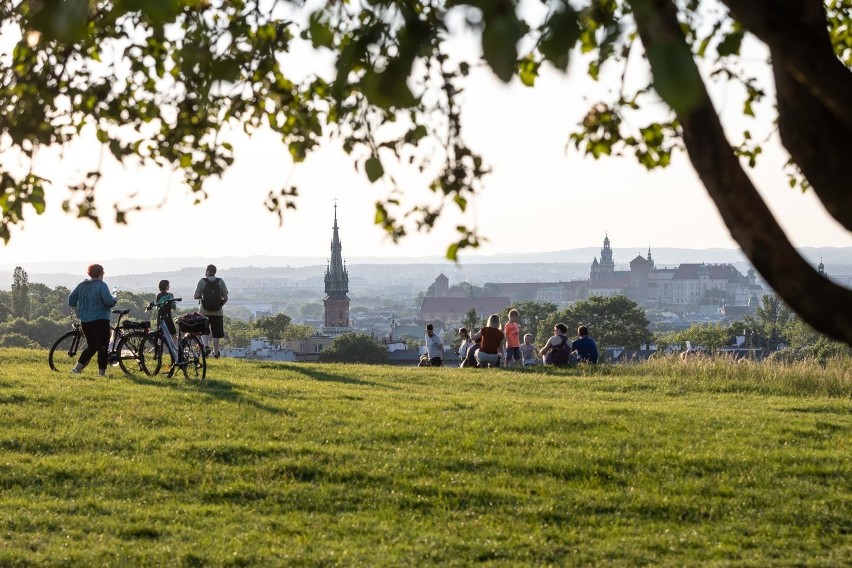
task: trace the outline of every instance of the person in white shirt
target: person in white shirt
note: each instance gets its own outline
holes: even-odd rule
[[[467,328],[463,327],[458,330],[461,341],[458,352],[460,362],[459,367],[469,366],[475,366],[476,362],[474,361],[466,361],[469,349],[474,343]]]
[[[444,348],[443,343],[440,337],[434,330],[432,324],[428,324],[426,328],[427,332],[425,337],[427,353],[429,360],[430,366],[440,367],[442,364],[442,360],[444,352]]]

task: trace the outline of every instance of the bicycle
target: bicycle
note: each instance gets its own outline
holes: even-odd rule
[[[142,341],[148,333],[150,326],[149,322],[125,320],[122,324],[122,318],[131,311],[129,308],[111,311],[118,316],[115,326],[110,328],[112,332],[108,352],[108,363],[113,366],[118,365],[126,374],[130,374],[134,370],[142,370],[140,352]],[[64,334],[54,343],[49,352],[48,358],[49,366],[53,371],[57,371],[77,361],[80,352],[86,349],[87,345],[81,322],[72,322],[72,329]]]
[[[201,380],[205,380],[207,366],[206,357],[202,343],[195,335],[186,331],[180,322],[182,335],[176,347],[165,321],[166,306],[170,304],[173,308],[182,298],[164,298],[158,302],[152,302],[147,306],[146,312],[156,308],[156,325],[155,330],[148,333],[142,341],[141,350],[141,366],[144,372],[151,376],[158,374],[162,367],[162,359],[165,352],[169,353],[172,364],[165,376],[172,378],[178,369],[182,370],[185,378],[197,378]]]

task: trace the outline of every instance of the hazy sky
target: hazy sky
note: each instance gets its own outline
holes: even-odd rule
[[[613,85],[613,81],[591,82],[578,66],[567,77],[546,70],[534,89],[523,88],[517,80],[505,87],[485,72],[474,72],[467,87],[463,115],[466,138],[494,169],[485,181],[485,190],[463,218],[452,208],[432,233],[408,237],[401,245],[392,245],[373,222],[374,202],[387,193],[383,183],[371,184],[355,170],[351,159],[332,141],[301,165],[293,166],[286,150],[274,136],[262,133],[249,140],[236,139],[237,161],[224,179],[209,183],[209,198],[197,207],[177,176],[163,171],[129,169],[112,164],[100,184],[97,204],[103,215],[104,229],[98,230],[88,221],[71,219],[59,206],[68,193],[60,185],[49,192],[47,212],[39,218],[31,211],[0,254],[2,264],[60,260],[102,261],[114,258],[198,257],[202,259],[228,255],[328,256],[336,197],[344,256],[442,256],[460,221],[476,226],[490,241],[475,254],[548,251],[599,245],[607,232],[615,247],[736,247],[684,153],[677,153],[670,168],[648,172],[629,157],[612,157],[596,161],[567,146],[568,136],[593,101]],[[789,189],[782,167],[787,158],[774,139],[768,144],[756,170],[747,170],[795,246],[852,246],[852,235],[831,219],[814,195]],[[79,143],[62,151],[41,152],[38,167],[60,181],[75,180],[98,162],[99,147]],[[742,102],[735,87],[714,87],[713,95],[731,133],[748,127],[758,138],[772,129],[769,123],[747,124],[737,117]],[[298,210],[286,212],[283,226],[262,206],[268,191],[290,184],[299,185]],[[112,203],[134,193],[151,208],[130,216],[129,226],[116,226],[111,220]],[[418,202],[429,200],[428,180],[408,175],[406,197]]]

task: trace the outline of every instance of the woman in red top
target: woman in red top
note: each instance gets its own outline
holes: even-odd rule
[[[480,367],[499,366],[500,356],[500,348],[505,336],[501,328],[499,315],[494,314],[489,317],[487,326],[482,328],[473,337],[474,340],[481,339],[481,345],[475,354]]]

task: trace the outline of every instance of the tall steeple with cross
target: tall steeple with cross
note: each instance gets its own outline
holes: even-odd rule
[[[324,300],[325,312],[325,330],[330,333],[337,333],[350,327],[349,316],[350,299],[348,295],[348,273],[342,257],[342,244],[340,240],[337,218],[337,202],[335,198],[333,231],[331,243],[331,255],[325,275],[325,290],[326,296]]]

